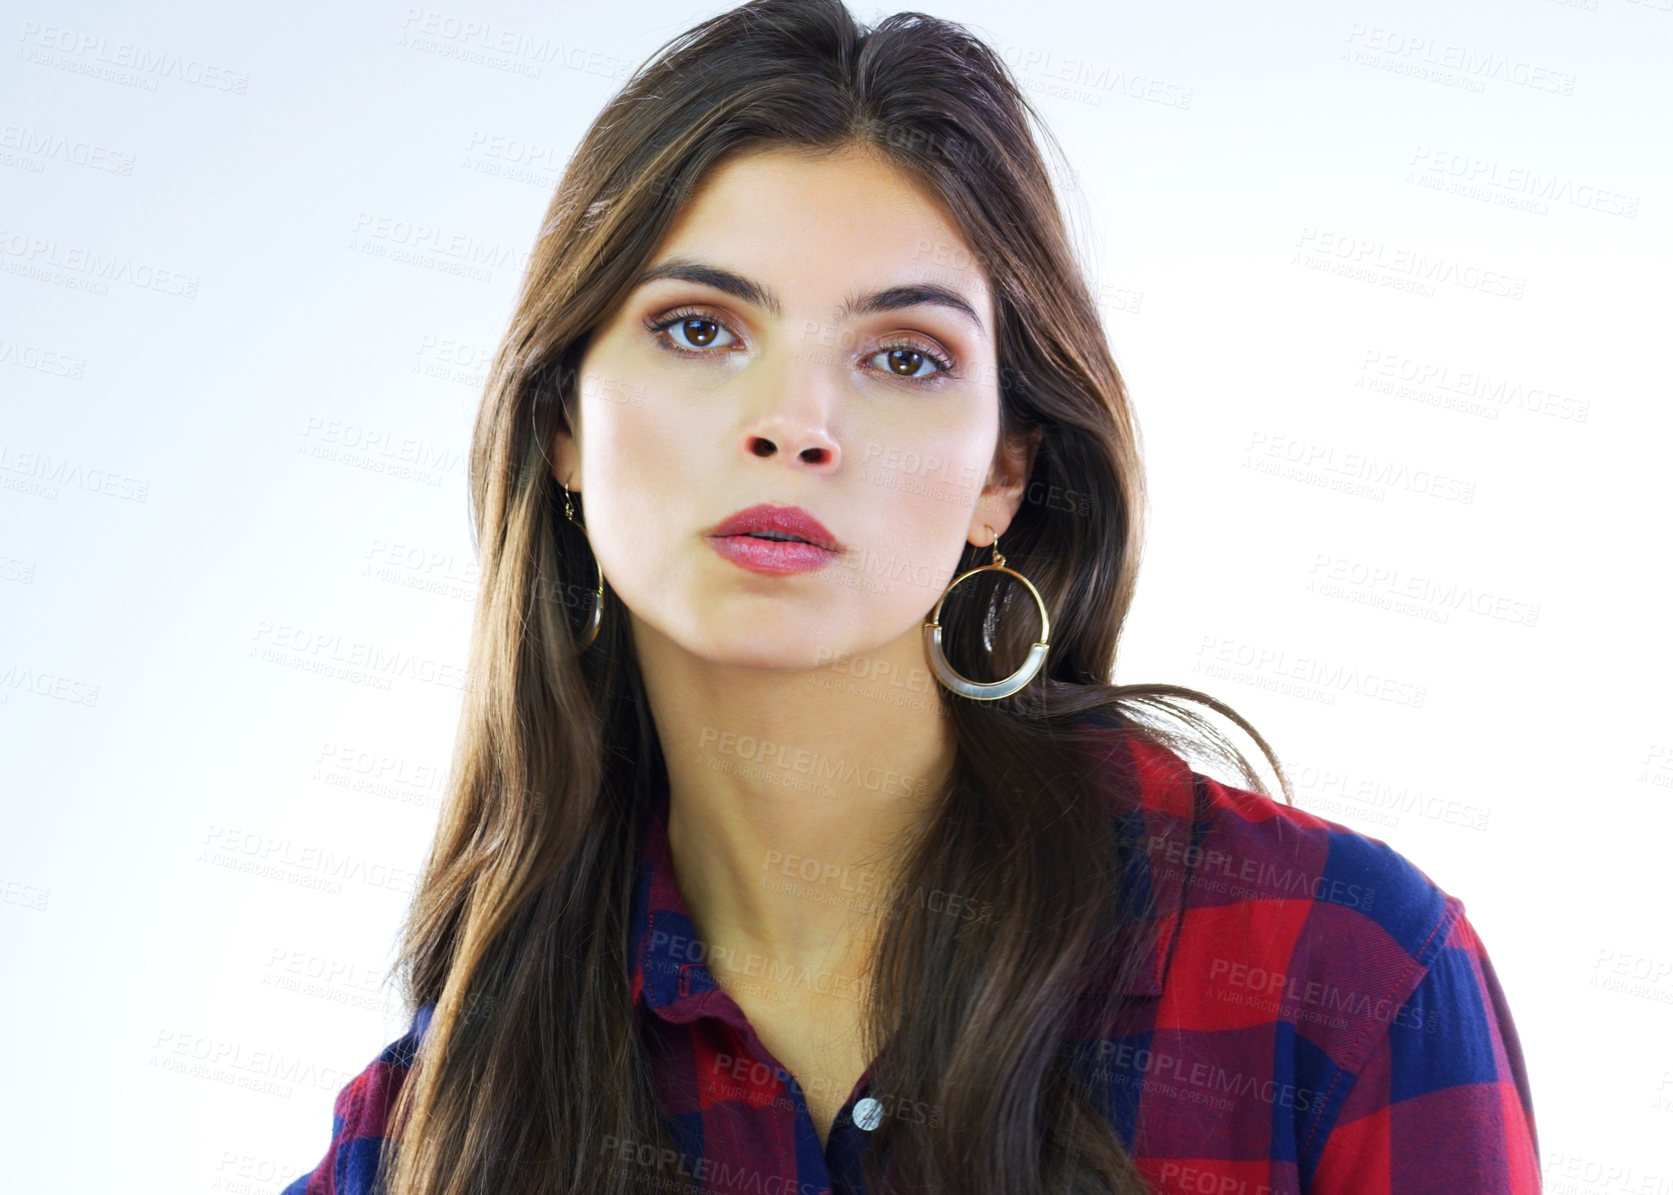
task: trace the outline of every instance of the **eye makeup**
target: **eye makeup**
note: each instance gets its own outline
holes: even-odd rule
[[[661,350],[688,358],[712,358],[731,349],[732,345],[722,345],[717,348],[685,346],[676,342],[666,333],[688,323],[706,323],[714,325],[741,341],[718,311],[702,305],[682,305],[659,315],[647,316],[641,323]],[[866,355],[867,360],[885,353],[906,353],[920,358],[913,374],[904,374],[885,368],[880,371],[893,379],[919,386],[934,386],[957,378],[956,363],[946,354],[927,341],[895,333]],[[915,376],[917,368],[926,363],[935,366],[934,372]]]

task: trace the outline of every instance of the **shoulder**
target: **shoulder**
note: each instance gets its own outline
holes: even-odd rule
[[[331,1142],[323,1158],[312,1171],[295,1179],[281,1195],[367,1195],[377,1189],[380,1150],[389,1133],[390,1116],[405,1081],[412,1068],[434,1011],[434,1004],[424,1004],[417,1011],[407,1032],[389,1044],[339,1091],[334,1101]]]
[[[1157,997],[1156,1027],[1186,1033],[1240,1035],[1316,1054],[1334,1072],[1355,1072],[1378,1038],[1411,1012],[1405,1005],[1462,922],[1464,905],[1437,886],[1416,864],[1383,841],[1255,792],[1223,782],[1194,769],[1179,753],[1139,735],[1123,731],[1106,740],[1105,766],[1127,850],[1128,900],[1149,930],[1152,953],[1132,992]]]
[[[1273,932],[1260,951],[1262,959],[1322,963],[1318,948],[1329,945],[1337,962],[1350,965],[1362,981],[1386,972],[1391,981],[1430,963],[1463,908],[1414,862],[1382,840],[1260,794],[1192,772],[1194,795],[1191,841],[1162,843],[1157,864],[1177,873],[1185,891],[1185,908],[1204,911],[1197,921],[1204,930],[1221,920],[1256,921]]]
[[[1156,898],[1177,908],[1169,957],[1164,960],[1164,1017],[1197,1027],[1280,1023],[1329,1051],[1338,1065],[1352,1070],[1403,1014],[1403,1007],[1445,948],[1461,939],[1464,905],[1437,885],[1418,865],[1384,841],[1272,798],[1206,776],[1163,748],[1143,743],[1131,747],[1149,772],[1180,792],[1154,800],[1176,811],[1145,842],[1144,852]]]
[[[1117,818],[1142,881],[1131,895],[1142,898],[1162,925],[1158,935],[1170,988],[1176,980],[1243,988],[1273,987],[1266,995],[1286,995],[1285,980],[1303,973],[1319,982],[1338,981],[1361,993],[1406,991],[1446,944],[1464,906],[1436,884],[1418,865],[1384,841],[1256,792],[1225,783],[1194,769],[1179,753],[1127,730],[1102,737],[1098,743]]]

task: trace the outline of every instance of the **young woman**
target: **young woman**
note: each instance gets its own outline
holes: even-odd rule
[[[957,25],[909,13],[860,29],[838,0],[759,0],[713,18],[664,47],[597,118],[556,191],[474,431],[470,478],[482,578],[466,703],[448,800],[403,944],[400,967],[413,1025],[338,1096],[331,1148],[291,1195],[690,1191],[809,1195],[826,1192],[1535,1192],[1539,1175],[1529,1088],[1507,1004],[1461,905],[1388,846],[1270,798],[1248,764],[1186,701],[1202,702],[1245,729],[1288,783],[1265,741],[1233,710],[1190,688],[1109,684],[1139,559],[1143,479],[1125,392],[1067,238],[1021,94],[996,55]],[[1192,745],[1231,765],[1247,789],[1212,780],[1185,762]]]

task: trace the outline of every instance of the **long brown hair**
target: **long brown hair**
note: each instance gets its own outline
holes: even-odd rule
[[[1051,614],[1047,669],[1018,695],[990,703],[940,696],[957,737],[954,773],[898,871],[898,892],[956,892],[995,911],[985,922],[945,917],[908,902],[885,922],[865,1011],[874,1090],[938,1113],[939,1127],[893,1116],[867,1137],[867,1184],[946,1193],[1140,1192],[1146,1189],[1114,1129],[1062,1065],[1062,1051],[1087,999],[1102,1024],[1113,1018],[1132,952],[1111,956],[1109,927],[1121,919],[1123,852],[1139,848],[1115,834],[1103,773],[1083,765],[1095,725],[1132,733],[1180,753],[1202,746],[1256,792],[1267,792],[1245,757],[1189,701],[1235,721],[1261,748],[1290,799],[1282,767],[1262,737],[1235,711],[1193,688],[1109,684],[1139,565],[1144,483],[1129,404],[1029,122],[1057,149],[1000,58],[959,24],[916,13],[894,14],[867,30],[836,0],[753,0],[668,41],[594,120],[563,176],[543,223],[476,420],[468,473],[480,574],[466,696],[441,823],[406,923],[397,968],[409,1005],[437,1004],[416,1063],[394,1112],[383,1164],[391,1195],[652,1191],[658,1170],[614,1161],[603,1141],[676,1149],[662,1120],[630,1000],[628,947],[640,819],[665,769],[621,603],[608,588],[597,642],[580,647],[597,573],[584,533],[565,517],[549,454],[555,432],[569,427],[587,335],[615,310],[705,173],[729,156],[758,149],[872,146],[939,196],[988,274],[996,310],[1002,435],[1037,443],[1027,496],[1006,534],[1007,562],[1034,582]],[[1031,600],[987,575],[955,588],[943,608],[947,657],[966,676],[1005,676],[1020,663],[1038,626]],[[960,571],[989,558],[967,544]]]

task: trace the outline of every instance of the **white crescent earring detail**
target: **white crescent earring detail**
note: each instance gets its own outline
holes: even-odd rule
[[[995,532],[992,540],[993,558],[990,563],[967,571],[955,577],[944,590],[923,628],[926,653],[934,675],[950,691],[975,700],[994,700],[1014,694],[1027,685],[1044,664],[1049,646],[1049,616],[1040,594],[1026,577],[1005,565],[1005,558],[998,549],[998,536]],[[1027,587],[1039,609],[1041,628],[1038,641],[1034,643],[1022,665],[1009,677],[990,683],[975,682],[963,676],[951,667],[942,650],[940,616],[943,603],[954,586],[972,576],[990,570],[998,570],[1018,579]],[[992,526],[983,524],[992,533]]]

